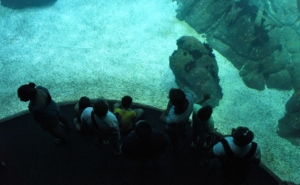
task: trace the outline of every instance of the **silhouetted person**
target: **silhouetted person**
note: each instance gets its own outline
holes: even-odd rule
[[[139,162],[141,167],[145,167],[146,163],[149,161],[151,161],[156,169],[158,166],[157,162],[159,157],[159,156],[163,154],[164,153],[166,149],[168,144],[167,140],[162,134],[157,131],[153,130],[150,125],[146,121],[142,120],[137,123],[135,130],[130,133],[124,140],[122,146],[122,151],[123,155],[127,158],[136,160]]]
[[[77,102],[74,108],[74,111],[76,115],[76,118],[74,118],[74,123],[77,130],[82,132],[87,131],[87,125],[82,124],[81,121],[81,115],[84,110],[88,107],[92,107],[92,105],[89,97],[83,96],[85,97],[81,97],[78,103]]]
[[[192,129],[192,142],[191,146],[192,148],[196,148],[199,143],[200,142],[203,147],[207,147],[211,144],[211,140],[209,140],[210,136],[215,132],[214,126],[214,122],[211,116],[213,111],[212,107],[208,105],[203,107],[202,106],[201,104],[207,100],[210,99],[210,95],[206,94],[205,94],[202,100],[194,104],[192,120],[192,125],[191,123]]]
[[[109,106],[106,100],[104,99],[98,99],[100,100],[96,101],[93,107],[88,107],[82,112],[81,116],[81,120],[82,124],[86,124],[87,125],[93,130],[96,135],[97,142],[96,145],[99,141],[99,145],[104,142],[109,141],[113,144],[115,151],[115,155],[119,155],[121,154],[120,143],[120,134],[119,125],[116,117],[113,113],[108,110]]]
[[[114,114],[119,114],[121,119],[119,120],[120,128],[120,132],[123,133],[128,133],[133,130],[136,122],[142,117],[144,113],[143,109],[139,108],[140,109],[132,109],[130,108],[132,103],[132,97],[128,96],[124,96],[121,101],[121,105],[120,103],[115,103],[113,109],[114,107]]]
[[[166,131],[168,134],[170,138],[171,144],[171,149],[173,150],[177,150],[179,145],[179,137],[186,134],[186,126],[189,120],[189,117],[193,111],[194,99],[193,95],[189,93],[185,93],[180,89],[171,89],[169,92],[169,96],[170,100],[167,108],[162,114],[160,118],[160,120],[166,124]]]
[[[18,88],[18,96],[22,102],[29,102],[28,109],[32,114],[35,120],[43,129],[47,131],[51,134],[58,139],[58,143],[66,143],[66,138],[62,132],[60,125],[69,130],[70,129],[66,119],[59,114],[60,110],[58,105],[56,103],[52,98],[48,90],[44,87],[40,86],[36,86],[34,83],[30,82],[31,83],[23,85]]]
[[[253,132],[246,127],[237,127],[236,129],[232,129],[232,133],[231,136],[226,137],[219,142],[211,149],[210,154],[211,157],[217,157],[217,160],[214,160],[211,164],[215,161],[215,164],[220,164],[222,171],[223,178],[224,184],[232,184],[237,185],[241,184],[246,181],[247,178],[251,169],[251,165],[260,163],[261,154],[260,147],[254,142],[252,142],[254,136]],[[210,171],[212,170],[212,166],[210,166]]]

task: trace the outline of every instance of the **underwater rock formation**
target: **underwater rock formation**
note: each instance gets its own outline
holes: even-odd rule
[[[274,0],[229,0],[225,1],[217,0],[177,0],[179,7],[177,11],[177,18],[186,22],[200,34],[205,33],[209,45],[228,59],[239,71],[239,73],[246,86],[260,91],[266,88],[281,90],[293,90],[300,93],[300,22],[299,1],[290,1],[284,0],[280,1]],[[300,115],[290,111],[291,101],[295,104],[300,104],[300,98],[292,98],[287,104],[287,115],[279,121],[279,126],[285,125],[293,131],[296,124],[299,129],[300,124],[291,122],[288,116],[300,120]]]
[[[296,140],[295,138],[300,138],[300,91],[296,92],[295,92],[286,104],[286,112],[285,116],[278,121],[278,127],[277,134],[282,137],[286,138],[290,141],[295,145],[300,145],[300,140]]]
[[[197,0],[176,0],[181,5],[176,16],[181,20],[185,20],[190,25],[199,33],[205,33],[209,44],[232,62],[235,67],[240,70],[240,74],[247,87],[263,91],[265,87],[280,90],[286,90],[299,89],[298,84],[300,73],[293,71],[291,73],[291,68],[297,60],[293,60],[293,55],[300,53],[300,31],[290,26],[292,23],[286,20],[275,17],[274,11],[275,7],[280,7],[277,1],[271,6],[265,1],[255,1],[243,0],[237,1],[233,0],[225,1],[221,1],[217,0],[213,2],[208,0],[201,1]],[[297,10],[296,1],[294,7],[294,12]],[[293,25],[297,24],[293,17]],[[277,8],[280,13],[282,8]],[[278,83],[274,83],[274,80],[278,80]],[[290,5],[288,9],[293,9]],[[282,19],[284,22],[277,21]]]
[[[52,5],[58,0],[1,0],[1,5],[8,8],[15,9],[20,9],[32,7],[39,7]]]
[[[222,90],[219,84],[218,69],[214,54],[212,52],[212,48],[210,48],[208,44],[202,43],[194,37],[190,36],[184,36],[177,40],[178,49],[174,51],[172,55],[169,58],[169,63],[174,75],[176,79],[176,82],[180,88],[190,90],[199,98],[197,99],[202,99],[203,95],[207,93],[211,95],[211,99],[204,103],[208,104],[213,107],[218,106],[219,102],[223,95]]]

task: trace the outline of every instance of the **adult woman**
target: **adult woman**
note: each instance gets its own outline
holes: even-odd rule
[[[56,103],[52,98],[48,90],[44,87],[40,86],[35,87],[37,86],[31,82],[28,84],[23,85],[18,88],[18,96],[22,102],[29,102],[28,109],[32,114],[35,120],[45,130],[58,139],[58,143],[66,143],[67,140],[60,128],[60,124],[66,128],[66,129],[70,129],[66,119],[59,114],[60,109]]]

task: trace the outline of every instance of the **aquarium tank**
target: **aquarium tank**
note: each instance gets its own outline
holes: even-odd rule
[[[299,169],[300,143],[300,1],[282,0],[229,0],[225,1],[199,0],[123,0],[109,1],[87,0],[33,0],[29,1],[13,0],[1,0],[0,13],[0,60],[1,90],[0,96],[1,106],[0,119],[5,120],[27,109],[17,96],[17,90],[20,85],[31,82],[48,88],[54,100],[58,102],[69,102],[77,100],[82,96],[88,96],[92,98],[103,96],[108,99],[120,99],[125,95],[131,95],[136,102],[162,109],[166,108],[169,89],[178,87],[193,94],[199,101],[207,92],[212,98],[206,103],[214,107],[213,117],[218,132],[225,135],[230,133],[232,128],[243,126],[250,128],[255,134],[255,141],[260,145],[262,152],[262,163],[280,178],[300,184]]]

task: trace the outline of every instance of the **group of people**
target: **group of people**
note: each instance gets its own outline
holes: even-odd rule
[[[191,124],[192,134],[191,148],[202,147],[210,149],[210,157],[205,166],[209,175],[212,170],[215,163],[219,163],[222,168],[224,181],[226,183],[240,184],[245,181],[248,175],[250,163],[257,164],[260,162],[260,148],[253,140],[254,136],[253,132],[246,127],[238,127],[232,130],[232,134],[216,143],[212,139],[215,134],[214,122],[212,117],[213,109],[210,105],[202,106],[204,102],[210,99],[210,95],[206,93],[200,101],[196,102],[192,94],[184,92],[180,89],[171,89],[169,92],[169,102],[167,108],[162,114],[159,120],[165,124],[165,130],[169,138],[169,142],[163,134],[153,129],[149,123],[143,119],[144,110],[140,109],[131,109],[132,99],[130,96],[124,96],[120,103],[114,104],[112,113],[110,110],[108,102],[101,96],[93,105],[88,97],[81,97],[79,101],[74,108],[76,115],[74,122],[76,129],[82,132],[90,132],[94,133],[97,145],[103,145],[111,143],[114,147],[115,155],[119,155],[123,153],[125,157],[137,160],[143,165],[150,160],[156,168],[157,162],[159,156],[169,147],[170,150],[177,151],[179,147],[179,137],[187,135],[187,128],[191,114],[193,119]],[[70,129],[69,125],[64,117],[59,114],[60,110],[58,106],[52,98],[49,92],[45,87],[37,86],[33,82],[20,86],[18,90],[18,96],[22,102],[29,102],[28,107],[37,123],[56,138],[59,144],[66,144],[68,141],[62,131],[62,127],[66,130]],[[125,137],[121,145],[120,141],[121,135]],[[246,170],[240,170],[242,163],[243,169],[247,166]],[[233,168],[235,163],[238,164]]]
[[[120,141],[121,135],[127,135],[136,128],[141,121],[139,121],[142,117],[144,113],[143,109],[131,109],[132,97],[128,96],[124,96],[121,101],[121,103],[115,103],[113,107],[113,112],[110,111],[108,102],[106,101],[104,97],[99,98],[92,106],[91,100],[86,96],[80,98],[79,102],[75,105],[74,110],[76,114],[76,118],[74,118],[74,123],[78,131],[83,132],[87,132],[91,131],[94,133],[97,145],[107,144],[110,142],[113,144],[115,151],[116,156],[121,154],[121,148]],[[142,124],[146,124],[145,120]]]

